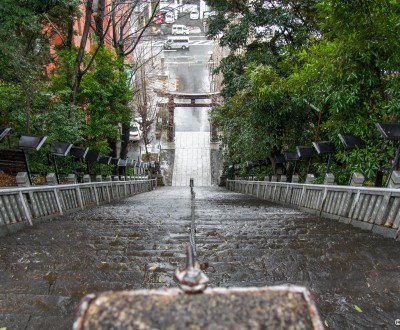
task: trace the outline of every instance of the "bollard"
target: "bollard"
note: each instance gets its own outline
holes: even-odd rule
[[[280,182],[287,182],[287,176],[285,175],[281,175],[280,178]]]
[[[362,173],[355,172],[351,175],[350,186],[354,186],[358,187],[363,185],[365,178]]]
[[[102,182],[102,176],[100,175],[96,175],[96,182]]]
[[[27,172],[18,172],[16,178],[17,186],[22,187],[27,187],[31,186],[30,184],[29,177]]]
[[[119,181],[126,181],[126,177],[122,175],[120,176],[119,177]]]
[[[105,181],[109,181],[107,182],[112,181],[112,179],[111,175],[109,175],[105,177]]]
[[[83,183],[90,183],[91,181],[90,175],[89,174],[85,174],[83,177]]]
[[[395,189],[399,189],[400,187],[400,171],[393,171],[391,175],[390,180],[388,187],[389,188]]]
[[[307,184],[313,184],[315,181],[315,176],[312,174],[307,174],[305,182]]]
[[[334,185],[335,183],[335,178],[333,174],[331,173],[327,173],[325,174],[324,185]]]
[[[276,175],[272,175],[271,178],[271,182],[277,182],[278,180],[277,181],[277,176]]]
[[[57,178],[55,173],[48,173],[46,176],[46,184],[49,185],[57,185]]]
[[[218,288],[206,289],[203,293],[191,294],[183,293],[179,288],[166,288],[154,290],[123,291],[115,292],[111,291],[87,295],[81,302],[78,312],[78,316],[73,325],[72,330],[95,329],[137,329],[139,324],[144,329],[305,329],[324,330],[323,325],[311,291],[304,287],[292,285],[288,286],[237,288]]]
[[[265,176],[264,179],[264,181],[269,182],[269,176]]]
[[[119,176],[113,176],[112,179],[112,181],[119,181]]]
[[[292,176],[292,178],[291,182],[294,183],[299,183],[299,175],[296,174]]]
[[[70,174],[67,176],[67,180],[68,184],[75,184],[77,183],[77,179],[76,174]]]

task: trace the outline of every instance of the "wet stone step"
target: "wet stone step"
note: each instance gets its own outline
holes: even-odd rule
[[[6,295],[4,294],[0,294],[0,309],[2,313],[9,313],[24,314],[29,313],[35,315],[52,316],[56,315],[60,315],[68,309],[72,303],[71,297],[67,296],[46,295],[26,294],[15,294],[11,293]]]
[[[3,320],[4,324],[11,324],[15,325],[15,329],[24,329],[28,330],[45,329],[53,329],[54,325],[58,324],[57,330],[70,330],[70,325],[68,328],[67,324],[72,324],[75,318],[74,314],[70,315],[58,316],[50,316],[52,315],[44,316],[38,316],[30,314],[17,314],[13,313],[9,314],[0,312],[0,319]],[[63,321],[61,324],[60,317],[62,317]]]
[[[210,265],[205,271],[210,280],[210,287],[241,287],[289,284],[308,286],[314,291],[323,318],[332,329],[366,328],[391,328],[389,321],[397,317],[400,303],[400,286],[398,274],[400,262],[400,248],[396,242],[332,220],[323,219],[220,188],[196,188],[196,206],[195,210],[197,259]],[[84,294],[108,290],[165,288],[177,286],[172,277],[174,269],[185,264],[185,245],[189,242],[191,222],[191,201],[188,187],[163,187],[147,193],[134,196],[122,202],[90,209],[61,217],[53,221],[44,222],[0,240],[0,279],[1,307],[5,306],[7,313],[0,309],[0,327],[11,329],[70,329],[77,305]],[[56,297],[68,297],[69,303],[59,303]],[[52,306],[47,318],[42,309]],[[16,317],[12,318],[13,308],[17,304]],[[363,312],[356,311],[354,305],[359,306]]]

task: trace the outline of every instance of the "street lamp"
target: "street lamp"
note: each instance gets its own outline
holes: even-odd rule
[[[356,148],[361,149],[365,148],[365,142],[359,137],[355,135],[349,134],[340,133],[338,136],[343,146],[346,151],[350,151],[356,149]],[[349,181],[349,185],[354,186],[362,186],[365,179],[365,178],[362,173],[353,172],[350,176]]]
[[[400,124],[390,123],[376,123],[376,126],[384,139],[388,140],[393,141],[397,144],[397,148],[394,160],[393,160],[386,184],[386,187],[388,187],[390,183],[390,182],[393,172],[398,166],[400,158],[400,146],[398,142],[399,140],[400,142]]]
[[[338,136],[345,150],[350,151],[356,148],[362,149],[365,148],[365,143],[360,137],[350,134],[339,133]]]
[[[292,174],[292,179],[295,174],[297,162],[299,160],[299,156],[297,152],[298,151],[291,151],[293,152],[288,152],[284,153],[284,155],[286,163],[290,162],[294,162],[294,164]]]
[[[70,151],[73,145],[73,144],[61,142],[53,142],[50,149],[54,166],[56,177],[57,183],[59,184],[60,183],[59,178],[58,168],[56,160],[56,156],[64,156],[65,158]]]
[[[18,145],[19,149],[23,150],[23,152],[24,160],[27,171],[30,184],[32,185],[32,182],[30,170],[27,155],[27,151],[38,151],[42,147],[45,142],[47,138],[47,136],[40,137],[34,136],[20,136]]]
[[[81,169],[82,167],[82,162],[81,160],[86,158],[89,148],[87,147],[81,147],[73,146],[70,151],[70,154],[73,158],[74,174],[78,176],[76,162],[79,161],[80,167]],[[85,166],[83,163],[83,174],[85,170],[84,167]]]
[[[312,143],[314,147],[318,154],[327,155],[327,162],[326,173],[330,173],[330,169],[331,157],[334,152],[335,152],[335,148],[333,142],[329,141],[321,141],[317,142],[314,142]]]
[[[5,136],[11,131],[11,128],[1,127],[0,128],[0,141],[2,141]]]
[[[296,150],[300,159],[308,159],[307,173],[305,174],[309,174],[310,172],[312,160],[314,152],[314,151],[313,147],[309,146],[298,146],[297,145]]]
[[[90,164],[96,162],[98,162],[100,158],[101,154],[99,152],[95,151],[88,150],[88,151],[86,155],[87,170],[89,175],[90,175]]]

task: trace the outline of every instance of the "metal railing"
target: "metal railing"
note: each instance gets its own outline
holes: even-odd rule
[[[139,193],[153,190],[157,185],[156,179],[145,179],[141,180],[95,182],[91,183],[74,184],[36,187],[0,189],[0,237],[16,231],[22,227],[33,224],[35,219],[44,219],[84,209],[88,207],[94,206],[122,199]]]
[[[227,188],[230,190],[250,195],[286,206],[298,208],[304,211],[328,218],[335,219],[345,223],[350,223],[355,226],[375,232],[388,237],[394,237],[397,231],[400,227],[400,189],[357,187],[330,185],[305,184],[276,182],[233,180],[227,180]]]

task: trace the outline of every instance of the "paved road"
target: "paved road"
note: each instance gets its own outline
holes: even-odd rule
[[[400,317],[400,243],[335,221],[322,219],[217,187],[197,187],[195,182],[196,200],[196,239],[198,260],[210,262],[207,272],[212,287],[263,286],[289,283],[307,286],[314,292],[323,320],[333,329],[395,329],[394,320]],[[172,287],[177,286],[172,279],[173,268],[184,264],[184,246],[189,242],[190,214],[190,193],[188,187],[164,187],[151,192],[138,195],[121,202],[69,215],[41,224],[0,240],[0,326],[9,329],[70,329],[78,302],[85,293],[109,290]]]

